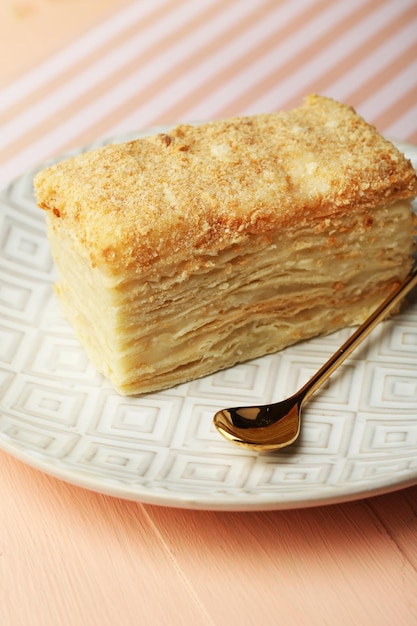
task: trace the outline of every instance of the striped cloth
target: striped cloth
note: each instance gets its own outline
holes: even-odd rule
[[[151,0],[137,0],[118,8],[105,19],[0,90],[0,186],[28,169],[73,147],[90,143],[99,138],[180,121],[195,121],[290,108],[300,104],[305,94],[313,92],[331,96],[352,105],[384,134],[417,143],[417,0]]]

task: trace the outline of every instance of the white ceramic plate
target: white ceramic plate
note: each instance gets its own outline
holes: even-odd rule
[[[241,449],[223,439],[212,426],[213,413],[226,406],[266,403],[286,397],[296,390],[346,340],[350,330],[302,343],[281,352],[166,391],[135,398],[121,397],[91,366],[68,324],[60,317],[51,286],[56,276],[45,235],[43,214],[35,205],[32,189],[33,171],[12,183],[0,196],[0,447],[30,465],[79,486],[123,498],[176,507],[227,510],[252,510],[292,508],[345,501],[391,491],[417,482],[417,297],[411,295],[411,302],[394,321],[384,322],[305,407],[301,438],[293,447],[274,454],[261,455]],[[417,167],[417,147],[400,145]]]

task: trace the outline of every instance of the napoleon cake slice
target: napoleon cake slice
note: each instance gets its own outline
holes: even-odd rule
[[[34,180],[39,206],[46,211],[48,239],[60,276],[55,288],[63,311],[95,365],[122,394],[136,394],[170,387],[281,349],[292,343],[362,322],[408,272],[413,262],[413,221],[410,200],[417,192],[416,175],[411,165],[397,149],[349,107],[320,96],[309,96],[301,107],[291,111],[229,119],[196,126],[181,125],[168,132],[86,152],[41,171]]]

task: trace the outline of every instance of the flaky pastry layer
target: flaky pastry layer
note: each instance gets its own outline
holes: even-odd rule
[[[75,157],[41,172],[35,182],[39,205],[47,210],[48,234],[60,277],[55,287],[63,309],[97,368],[106,375],[122,394],[140,393],[168,387],[283,348],[294,342],[361,322],[410,268],[413,249],[413,227],[409,199],[417,193],[416,174],[402,154],[348,107],[319,96],[310,96],[302,107],[291,112],[232,119],[199,126],[180,126],[167,133],[101,149]]]

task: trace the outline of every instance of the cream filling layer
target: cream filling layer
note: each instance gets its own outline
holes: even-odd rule
[[[298,225],[276,234],[272,241],[254,240],[244,247],[229,248],[214,257],[185,260],[173,266],[169,264],[155,276],[152,271],[145,275],[137,275],[134,269],[120,274],[106,273],[103,268],[93,268],[88,259],[77,252],[70,239],[61,228],[48,229],[52,250],[60,275],[56,288],[64,314],[73,324],[79,338],[98,369],[105,374],[122,393],[137,393],[167,387],[283,348],[297,341],[361,322],[381,301],[392,283],[403,278],[409,269],[412,247],[410,207],[407,201],[373,210],[372,217],[361,215],[354,218],[321,219],[314,224]]]

